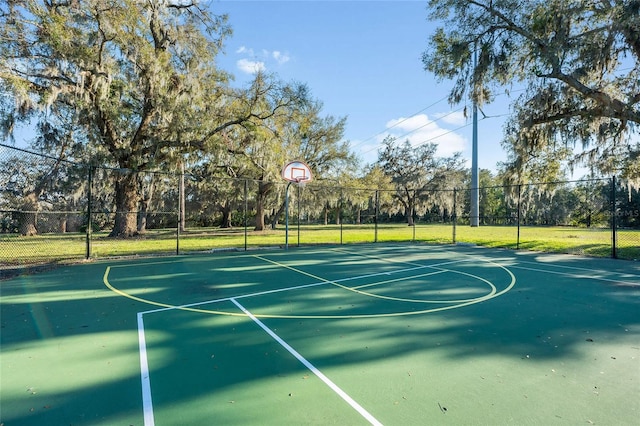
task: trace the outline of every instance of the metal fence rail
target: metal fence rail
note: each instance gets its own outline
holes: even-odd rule
[[[303,244],[407,241],[441,243],[466,243],[520,249],[530,249],[632,259],[640,259],[640,194],[616,178],[487,187],[480,188],[479,227],[470,227],[470,189],[417,189],[411,193],[344,185],[327,181],[315,181],[303,187],[289,186],[284,182],[214,176],[196,167],[185,174],[165,171],[139,172],[70,161],[0,144],[0,263],[3,267],[127,255],[170,254],[233,248],[246,250],[258,246],[286,246]],[[135,211],[117,211],[114,181],[125,174],[134,175],[139,196]],[[131,238],[110,237],[117,215],[135,215],[137,235]]]

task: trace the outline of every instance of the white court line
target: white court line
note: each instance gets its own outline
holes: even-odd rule
[[[203,305],[225,302],[230,301],[233,297],[238,298],[244,298],[258,296],[275,293],[323,285],[329,284],[327,282],[317,282],[315,283],[270,290],[242,295],[210,300],[191,303],[189,304],[179,305],[155,309],[142,312],[143,314],[147,314],[167,311],[186,308]]]
[[[266,332],[305,366],[326,384],[362,416],[373,425],[378,425],[382,426],[382,424],[360,405],[313,365],[269,328],[242,305],[233,298],[229,299]]]
[[[144,326],[143,317],[143,313],[137,313],[138,323],[138,336],[139,344],[140,364],[142,391],[143,413],[145,426],[154,426],[154,420],[153,407],[151,393],[150,377],[148,363]]]
[[[360,290],[366,288],[387,284],[400,281],[408,281],[408,280],[441,274],[446,272],[450,272],[449,270],[443,269],[442,270],[434,271],[416,275],[413,275],[409,277],[402,277],[391,279],[363,285],[352,287],[353,290]]]
[[[239,299],[259,296],[281,292],[313,287],[330,284],[356,280],[381,276],[389,276],[389,275],[419,270],[429,268],[437,269],[441,266],[456,263],[469,262],[469,258],[464,260],[448,261],[430,265],[423,265],[386,272],[368,274],[352,277],[344,278],[336,280],[326,280],[308,284],[269,290],[224,298],[203,301],[169,307],[165,307],[141,312],[142,314],[146,314],[162,312],[179,309],[230,301],[233,298]],[[405,279],[410,279],[417,276],[405,277]],[[439,272],[444,272],[444,269]]]
[[[145,314],[161,312],[183,308],[228,301],[232,302],[242,310],[278,342],[355,409],[373,425],[382,425],[377,420],[322,373],[279,337],[239,303],[234,299],[253,297],[268,294],[330,284],[336,282],[341,282],[413,271],[428,268],[437,268],[444,265],[464,262],[468,260],[457,260],[428,265],[421,265],[388,272],[369,274],[330,281],[324,281],[303,285],[265,291],[232,297],[219,299],[145,311],[137,313],[141,381],[144,422],[145,426],[155,426],[147,352],[143,317]]]
[[[514,268],[552,274],[568,276],[577,278],[597,280],[619,284],[635,286],[640,286],[640,283],[620,280],[618,279],[606,278],[590,275],[573,274],[568,272],[553,271],[548,269],[541,269],[522,266],[511,265],[508,258],[502,258],[503,262],[509,265],[509,268]],[[634,278],[640,278],[640,275],[623,272],[614,272],[601,269],[595,269],[562,265],[544,264],[546,266],[554,268],[561,268],[579,271],[589,272],[593,273],[594,272],[607,275],[618,274],[625,278],[627,277]],[[513,259],[516,263],[521,264],[541,265],[541,262],[535,262],[525,261],[517,259]],[[467,256],[474,260],[487,260],[481,255],[474,255],[464,254],[462,255]],[[458,263],[466,260],[459,260],[457,261],[447,262],[431,265],[435,267],[449,263]],[[342,251],[349,253],[358,254],[343,249]],[[412,264],[414,263],[407,262],[407,264]],[[368,258],[373,256],[364,256]]]
[[[635,286],[640,286],[640,283],[636,282],[623,281],[614,279],[605,278],[597,276],[589,275],[583,275],[567,272],[555,271],[528,267],[513,265],[508,266],[513,269],[519,269],[552,274],[567,276],[575,278],[588,279],[593,280],[597,280],[619,284]],[[589,271],[588,269],[580,268],[574,268],[579,269]],[[605,272],[603,271],[591,270],[594,272]]]
[[[585,273],[595,272],[608,275],[617,274],[624,278],[640,278],[640,275],[623,272],[616,272],[600,269],[595,269],[571,266],[550,264],[546,263],[526,261],[518,259],[513,259],[516,263],[520,264],[543,265],[554,268],[560,268],[587,272]],[[592,279],[621,284],[636,286],[640,285],[639,283],[619,280],[608,278],[595,277],[591,275],[580,275],[553,271],[546,269],[529,268],[522,266],[518,266],[510,265],[510,258],[502,258],[504,263],[509,264],[509,267],[546,273],[570,276],[577,278]],[[481,254],[470,254],[462,253],[463,256],[468,257],[474,260],[480,259],[486,262],[486,258]],[[344,249],[336,249],[334,250],[358,255],[360,254]],[[455,263],[465,261],[463,260],[457,260],[459,261],[445,262],[431,266],[438,266],[450,263]],[[379,258],[374,256],[363,256],[370,258]],[[452,255],[459,253],[447,251]],[[410,246],[404,246],[404,248],[409,248],[414,249]],[[408,264],[415,264],[410,262],[405,262]]]
[[[614,272],[606,270],[600,269],[595,269],[579,267],[570,266],[562,265],[557,265],[539,262],[518,261],[518,263],[537,265],[543,265],[555,268],[559,268],[590,272],[596,272],[606,274],[618,274],[624,277],[640,278],[640,275],[630,273],[626,272]]]

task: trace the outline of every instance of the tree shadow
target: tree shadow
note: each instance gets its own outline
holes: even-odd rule
[[[579,364],[589,352],[585,345],[627,346],[640,327],[640,266],[633,263],[609,260],[461,247],[451,257],[450,247],[409,246],[356,248],[350,252],[312,249],[268,257],[277,263],[268,263],[244,254],[168,258],[151,261],[117,262],[72,266],[3,282],[1,288],[3,420],[6,424],[141,424],[142,406],[136,314],[157,308],[113,293],[101,283],[107,265],[112,266],[113,282],[132,295],[173,305],[275,290],[286,286],[314,284],[319,276],[343,276],[348,269],[353,276],[385,271],[391,274],[404,262],[417,264],[427,251],[441,262],[462,258],[461,265],[482,257],[505,266],[517,276],[516,286],[500,296],[459,308],[415,315],[350,318],[352,313],[392,309],[389,301],[368,298],[332,285],[319,285],[295,294],[273,293],[256,298],[238,298],[250,310],[286,313],[339,312],[344,318],[264,318],[260,320],[320,369],[347,376],[352,371],[383,365],[392,370],[406,367],[392,363],[412,359],[429,364],[441,358],[450,366],[495,357],[533,363],[557,360]],[[214,414],[221,423],[252,423],[260,412],[291,424],[294,418],[327,419],[326,409],[317,412],[308,408],[320,393],[327,402],[337,398],[316,380],[309,380],[310,371],[247,317],[212,315],[201,312],[171,310],[143,314],[155,409],[167,420],[206,425],[203,413]],[[227,301],[198,307],[238,313],[238,309]],[[476,274],[490,277],[497,274],[494,268],[479,262]],[[351,415],[351,410],[335,409],[336,420]],[[387,386],[369,378],[365,386]],[[309,274],[292,273],[284,264]],[[241,399],[251,399],[252,403],[234,404]],[[405,368],[424,368],[414,364]]]

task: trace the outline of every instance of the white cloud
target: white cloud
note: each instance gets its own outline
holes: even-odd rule
[[[459,126],[466,124],[469,120],[469,118],[465,116],[464,110],[459,111],[455,111],[444,113],[439,113],[435,114],[436,118],[444,123]]]
[[[436,155],[440,157],[448,157],[457,152],[465,152],[468,148],[469,143],[467,139],[453,129],[465,124],[467,120],[459,121],[462,114],[451,114],[452,119],[446,124],[452,124],[452,130],[439,126],[445,121],[442,117],[448,113],[433,115],[441,118],[433,120],[425,114],[421,114],[407,118],[401,117],[390,120],[385,124],[386,130],[373,137],[363,140],[350,140],[351,146],[355,147],[363,163],[373,163],[377,161],[379,151],[382,147],[383,140],[389,136],[394,137],[397,143],[403,143],[407,140],[415,147],[429,143],[433,143],[437,145]]]
[[[258,72],[263,71],[266,69],[265,63],[261,61],[254,61],[242,58],[244,59],[237,60],[236,64],[239,70],[245,73],[250,74],[254,74]]]
[[[467,142],[465,138],[451,130],[440,127],[438,121],[431,120],[426,114],[421,114],[407,118],[401,117],[397,119],[390,120],[386,125],[389,130],[379,137],[381,142],[388,134],[394,137],[401,143],[408,139],[413,146],[417,146],[429,143],[436,143],[438,147],[436,155],[443,157],[450,156],[456,152],[464,151]],[[455,123],[451,122],[451,124],[459,124]]]
[[[246,46],[241,46],[234,52],[244,58],[238,60],[236,64],[239,70],[244,73],[252,74],[257,72],[266,70],[267,66],[273,65],[275,60],[276,65],[282,65],[290,61],[292,58],[288,54],[278,50],[271,51],[266,49],[261,49],[257,55],[254,49]]]
[[[248,48],[244,46],[242,46],[236,50],[236,53],[239,54],[246,54],[251,56],[255,56],[254,55],[253,49]]]
[[[281,65],[289,61],[290,59],[290,57],[286,54],[281,53],[283,52],[277,51],[273,51],[272,53],[272,57]]]

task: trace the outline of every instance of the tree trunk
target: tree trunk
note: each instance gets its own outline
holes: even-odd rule
[[[136,175],[132,173],[128,173],[120,175],[116,178],[115,187],[116,214],[114,227],[109,235],[112,237],[128,237],[137,235],[137,215],[136,208],[138,204],[139,198],[137,191],[137,182]]]
[[[265,223],[264,218],[265,214],[264,210],[264,206],[261,200],[257,199],[256,200],[256,204],[255,225],[254,230],[257,231],[261,231],[265,229]]]
[[[232,211],[230,202],[228,200],[221,206],[220,210],[222,214],[222,219],[221,228],[230,228],[232,227],[232,223],[231,216]]]
[[[36,216],[35,212],[18,212],[19,229],[19,233],[24,236],[32,236],[37,235],[37,229],[35,225],[36,221]]]
[[[137,224],[137,231],[140,233],[144,233],[146,230],[147,220],[148,208],[149,202],[148,204],[148,199],[142,199],[140,203],[140,209],[138,213]]]
[[[258,187],[258,192],[256,198],[256,205],[255,226],[254,230],[261,231],[265,229],[265,203],[267,196],[271,190],[274,184],[268,182],[260,181]]]
[[[285,211],[285,206],[286,202],[283,202],[280,207],[274,215],[271,222],[271,228],[275,230],[276,229],[279,222],[279,219]]]
[[[413,226],[414,224],[414,217],[413,211],[414,213],[413,203],[410,203],[406,209],[405,213],[406,215],[408,226]]]
[[[36,226],[36,212],[38,207],[36,194],[32,192],[26,196],[21,207],[22,212],[17,214],[19,233],[24,236],[32,236],[37,235],[38,232]]]
[[[141,197],[137,223],[137,229],[138,233],[143,233],[146,231],[148,211],[154,194],[155,188],[155,178],[152,174],[148,190],[145,192],[143,187],[142,190],[143,196]],[[143,183],[141,186],[145,185]]]

